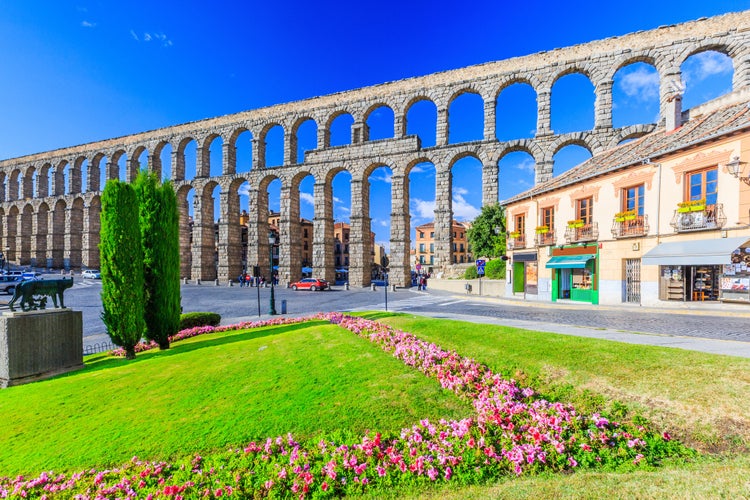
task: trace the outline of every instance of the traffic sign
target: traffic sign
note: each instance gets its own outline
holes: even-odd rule
[[[485,265],[486,261],[483,259],[477,259],[476,262],[477,272],[480,276],[485,274]]]
[[[416,266],[415,265],[417,271],[420,271],[422,267],[420,263],[417,263]]]

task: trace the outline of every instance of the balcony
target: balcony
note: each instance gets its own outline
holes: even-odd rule
[[[507,240],[507,245],[506,245],[509,250],[513,250],[522,249],[526,248],[526,240],[525,235],[520,235],[516,236],[510,235]]]
[[[649,228],[648,219],[648,215],[635,215],[637,216],[625,217],[616,217],[613,221],[611,230],[614,238],[624,238],[644,236],[648,234]]]
[[[714,205],[707,205],[699,209],[691,208],[689,211],[683,208],[679,208],[675,211],[670,225],[674,228],[675,232],[687,232],[709,230],[722,228],[726,223],[726,217],[723,211],[723,205],[718,203]]]
[[[553,228],[543,233],[537,233],[535,236],[535,242],[536,246],[551,246],[555,245],[556,241],[554,230]]]
[[[573,226],[569,225],[566,229],[564,236],[567,244],[592,241],[596,241],[598,238],[598,224],[594,221],[593,223]]]

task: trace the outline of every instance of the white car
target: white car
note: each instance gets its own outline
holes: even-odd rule
[[[101,275],[99,270],[87,269],[82,272],[82,276],[83,278],[94,279],[101,279]]]

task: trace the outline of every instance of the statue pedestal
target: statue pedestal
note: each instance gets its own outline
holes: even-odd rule
[[[4,312],[0,318],[0,388],[46,379],[59,374],[83,368],[82,312],[65,308],[22,312]]]

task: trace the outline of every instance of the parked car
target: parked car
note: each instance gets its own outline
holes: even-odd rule
[[[14,294],[16,288],[20,283],[24,281],[20,275],[2,275],[0,278],[0,290],[8,294]]]
[[[82,276],[83,278],[92,279],[101,279],[101,275],[99,270],[89,269],[82,271]]]
[[[36,280],[41,279],[41,273],[37,272],[28,271],[24,272],[23,272],[21,276],[23,280]]]
[[[303,290],[308,289],[313,291],[318,290],[323,290],[330,289],[328,282],[325,280],[313,278],[305,278],[297,282],[291,284],[291,288],[295,290]]]

